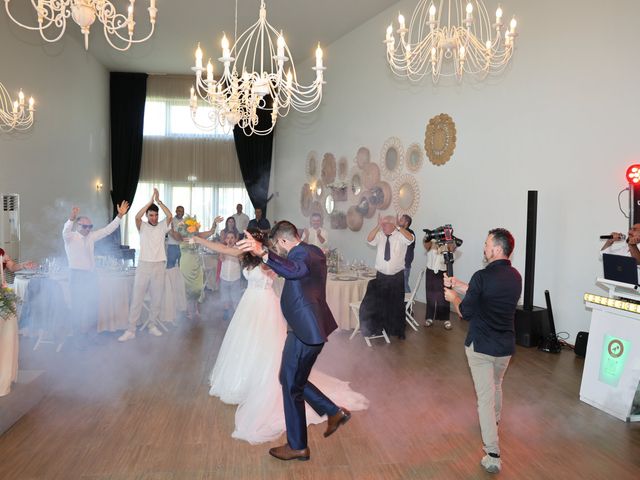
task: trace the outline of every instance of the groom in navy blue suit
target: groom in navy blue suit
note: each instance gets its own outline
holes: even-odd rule
[[[245,240],[238,243],[239,248],[260,257],[272,270],[285,279],[281,300],[281,307],[289,328],[283,351],[280,373],[280,382],[282,386],[288,444],[270,449],[270,455],[282,460],[308,460],[310,456],[307,440],[305,401],[319,414],[328,416],[328,426],[324,436],[329,436],[350,419],[351,415],[349,411],[336,405],[308,380],[310,372],[330,333],[338,327],[326,302],[326,257],[318,247],[301,242],[296,227],[287,220],[276,223],[271,232],[272,240],[280,252],[287,252],[286,258],[272,252],[258,242],[247,231]]]

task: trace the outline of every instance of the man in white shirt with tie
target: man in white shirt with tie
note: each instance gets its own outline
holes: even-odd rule
[[[389,335],[396,335],[401,339],[405,339],[404,288],[404,279],[405,259],[407,247],[415,241],[415,237],[405,228],[399,226],[396,218],[392,216],[381,217],[379,214],[377,226],[369,233],[367,240],[370,245],[377,247],[375,267],[377,272],[376,279],[377,286],[376,291],[378,306],[376,315],[380,316],[382,324]]]
[[[117,339],[120,343],[135,339],[137,324],[142,311],[145,296],[149,291],[150,299],[148,325],[149,334],[160,337],[162,333],[157,327],[163,296],[166,264],[165,237],[171,228],[172,215],[170,210],[159,198],[158,190],[154,187],[154,192],[150,201],[137,213],[135,218],[136,226],[140,233],[140,252],[139,261],[135,276],[132,299],[129,314],[129,326],[126,332]],[[158,204],[167,217],[159,222]],[[145,214],[148,222],[141,221]]]
[[[126,201],[122,201],[117,207],[118,215],[106,226],[97,230],[93,230],[93,225],[90,218],[86,216],[79,216],[80,209],[76,207],[72,208],[70,216],[64,225],[62,234],[70,272],[71,314],[73,324],[75,345],[81,348],[85,347],[82,342],[93,328],[93,335],[97,334],[97,319],[98,289],[95,267],[94,250],[95,242],[111,234],[120,226],[122,217],[127,213],[130,204]]]

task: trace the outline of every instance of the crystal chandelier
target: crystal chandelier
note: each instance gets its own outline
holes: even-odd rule
[[[225,34],[222,39],[222,56],[218,60],[225,66],[222,75],[216,82],[214,78],[214,68],[210,59],[205,69],[202,62],[203,54],[199,44],[195,54],[196,65],[192,68],[196,76],[195,87],[191,87],[190,104],[193,122],[199,127],[206,130],[215,129],[217,125],[237,125],[244,130],[246,135],[266,135],[272,131],[279,116],[286,116],[291,107],[303,113],[309,113],[318,108],[322,98],[323,74],[323,54],[319,44],[316,50],[315,79],[309,86],[298,84],[297,76],[290,51],[285,41],[282,31],[278,32],[267,20],[265,2],[261,0],[259,20],[238,37],[232,49]],[[196,119],[199,97],[211,106],[206,125]],[[271,122],[267,125],[259,124],[258,109],[270,112]],[[284,65],[290,62],[287,72]],[[236,24],[237,22],[237,0],[236,1]],[[206,69],[206,76],[202,74]]]
[[[488,74],[501,72],[509,62],[513,53],[517,23],[514,16],[510,22],[508,30],[503,23],[503,9],[498,5],[494,24],[482,0],[420,0],[413,13],[407,30],[403,14],[398,15],[398,33],[400,40],[397,45],[392,24],[387,29],[385,42],[387,49],[387,59],[393,72],[414,81],[420,81],[426,74],[431,73],[433,83],[437,83],[441,76],[449,77],[454,76],[461,82],[464,73],[474,75],[481,79],[485,78]]]
[[[38,30],[44,40],[51,43],[60,39],[66,30],[67,20],[70,16],[75,23],[79,25],[84,38],[85,49],[88,50],[90,28],[97,18],[103,25],[104,34],[107,41],[114,49],[121,51],[127,51],[134,43],[141,43],[149,39],[154,33],[157,12],[156,0],[150,0],[149,12],[151,27],[150,33],[145,38],[133,40],[135,22],[133,17],[135,0],[130,0],[127,15],[117,13],[115,6],[109,0],[31,0],[31,4],[36,9],[38,25],[34,27],[22,24],[13,17],[9,9],[10,0],[4,0],[6,10],[10,18],[18,25],[29,30]],[[51,27],[54,32],[52,36],[47,36],[45,31]],[[122,32],[126,27],[127,31],[126,37]],[[114,38],[119,45],[113,44],[112,37]]]
[[[4,85],[0,81],[0,131],[9,132],[13,130],[21,131],[26,130],[33,125],[34,117],[34,101],[33,97],[29,98],[28,105],[25,105],[25,96],[22,90],[19,91],[18,100],[13,101]]]

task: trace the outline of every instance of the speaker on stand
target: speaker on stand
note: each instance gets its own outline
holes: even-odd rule
[[[548,323],[547,309],[533,305],[533,300],[535,269],[535,258],[537,226],[537,207],[538,191],[528,191],[527,214],[526,253],[524,283],[524,304],[516,308],[515,325],[516,343],[521,346],[530,347],[537,347],[540,343],[543,337],[544,326]]]

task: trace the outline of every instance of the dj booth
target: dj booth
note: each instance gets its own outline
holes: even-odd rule
[[[586,293],[584,297],[585,304],[592,312],[585,362],[580,392],[580,400],[625,421],[640,421],[640,395],[638,391],[640,379],[640,286],[598,278],[597,283],[609,290],[608,296]]]

